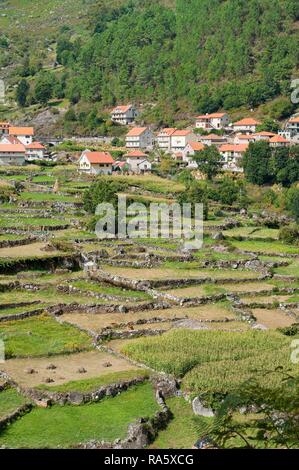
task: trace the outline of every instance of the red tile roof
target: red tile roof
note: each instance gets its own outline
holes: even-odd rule
[[[188,145],[192,147],[191,148],[195,151],[200,151],[204,150],[205,146],[200,142],[189,142]]]
[[[26,136],[28,135],[33,136],[34,134],[34,128],[32,127],[9,127],[9,134],[18,136],[18,135],[22,136]]]
[[[129,152],[125,155],[123,155],[127,158],[147,158],[147,155],[141,151],[137,150]]]
[[[121,105],[114,108],[112,112],[115,113],[124,113],[128,111],[131,107],[132,105],[128,104],[130,105]]]
[[[299,123],[299,116],[295,116],[295,117],[290,118],[289,122],[292,123]]]
[[[253,126],[260,125],[261,123],[261,122],[256,120],[252,118],[245,118],[241,120],[234,123],[234,126]]]
[[[25,146],[21,144],[0,144],[0,153],[25,153]]]
[[[225,137],[217,135],[218,134],[210,134],[206,136],[203,136],[199,137],[203,140],[216,140],[221,141],[225,140]]]
[[[158,137],[160,136],[164,136],[162,135],[165,134],[169,136],[170,136],[178,129],[174,128],[166,128],[162,129],[158,135]]]
[[[128,132],[127,137],[136,137],[141,135],[148,129],[145,127],[137,127],[133,128]]]
[[[85,152],[84,154],[88,160],[91,164],[114,164],[114,160],[110,153],[106,152]]]
[[[22,144],[17,137],[9,135],[5,135],[5,140],[6,140],[11,144],[19,144],[23,145]]]
[[[270,132],[266,131],[263,131],[259,132],[253,135],[259,136],[272,137],[276,135],[277,134]]]
[[[198,119],[212,119],[221,118],[225,116],[227,114],[225,113],[211,113],[213,114],[200,115],[195,118]]]
[[[280,135],[276,135],[270,139],[269,142],[272,143],[289,143],[289,141],[282,136]]]
[[[171,135],[174,136],[186,136],[192,133],[192,131],[190,130],[177,130]]]
[[[238,137],[237,138],[240,140],[255,140],[255,135],[251,134],[240,134],[236,136]]]
[[[26,144],[26,149],[32,149],[45,150],[45,147],[39,142],[32,142],[31,144],[27,145]]]
[[[223,144],[219,149],[220,152],[237,152],[241,153],[246,151],[248,148],[248,144]]]

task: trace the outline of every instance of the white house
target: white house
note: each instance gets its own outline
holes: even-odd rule
[[[6,144],[0,143],[0,165],[22,165],[25,163],[26,151],[25,146],[22,144]]]
[[[43,159],[45,154],[46,148],[39,142],[32,142],[32,144],[28,145],[25,146],[26,150],[26,159],[28,160]]]
[[[209,146],[214,145],[218,146],[222,145],[227,142],[227,138],[224,136],[220,136],[216,134],[210,134],[206,136],[199,136],[199,141],[203,144]]]
[[[136,150],[129,153],[123,156],[126,158],[126,161],[130,168],[134,173],[139,173],[145,171],[150,171],[151,169],[151,164],[148,160],[146,154],[141,151]]]
[[[134,106],[130,104],[129,105],[125,105],[125,106],[121,105],[114,108],[111,113],[111,119],[112,121],[122,125],[128,125],[134,122],[139,113],[135,106]]]
[[[241,120],[234,123],[233,126],[234,131],[249,132],[255,133],[256,131],[257,126],[261,125],[261,122],[256,120],[253,118],[245,118]]]
[[[222,157],[223,167],[224,170],[234,171],[238,172],[242,172],[243,170],[241,167],[241,161],[244,154],[248,148],[248,144],[224,144],[218,149]]]
[[[270,138],[269,142],[271,147],[274,148],[282,147],[286,147],[290,146],[290,142],[284,137],[281,135],[275,135],[274,137]]]
[[[196,117],[196,128],[201,129],[208,130],[223,129],[229,126],[230,120],[230,119],[227,113],[211,113],[213,114],[209,114],[201,115]]]
[[[99,174],[108,175],[112,175],[112,168],[114,161],[110,153],[106,152],[92,152],[86,149],[82,154],[80,158],[78,163],[80,172],[89,174],[94,175],[101,175]]]
[[[34,128],[32,127],[9,127],[9,135],[17,137],[18,140],[24,145],[29,145],[32,143],[34,134]]]
[[[176,130],[171,136],[171,150],[174,152],[183,151],[188,143],[193,141],[197,141],[197,139],[194,133],[190,130]]]
[[[169,151],[171,151],[171,137],[177,129],[175,128],[165,128],[161,130],[157,136],[157,143],[158,147],[166,152]]]
[[[183,159],[183,161],[189,162],[192,161],[192,157],[196,154],[194,153],[204,150],[205,146],[200,142],[189,142],[186,146],[182,153]]]
[[[138,173],[142,173],[151,172],[152,166],[151,162],[150,162],[147,160],[143,160],[142,162],[138,163]]]
[[[234,144],[248,144],[256,141],[256,137],[255,134],[237,134],[234,139]]]
[[[286,125],[286,130],[290,132],[291,133],[291,137],[295,136],[299,134],[299,116],[295,116],[291,117]]]
[[[129,149],[151,149],[153,146],[153,141],[154,139],[153,134],[149,128],[145,127],[133,127],[128,133],[126,137],[126,147]]]

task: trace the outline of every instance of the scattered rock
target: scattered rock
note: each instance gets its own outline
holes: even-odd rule
[[[88,372],[87,371],[84,367],[83,367],[81,367],[77,369],[77,373],[83,374]]]
[[[48,378],[45,379],[45,383],[52,383],[55,381],[53,379],[48,377]]]
[[[104,368],[105,367],[107,368],[112,367],[112,363],[108,362],[106,362],[102,364]]]
[[[50,364],[45,368],[48,370],[53,370],[57,369],[57,366],[53,365],[55,364]]]
[[[25,370],[25,373],[28,374],[34,374],[38,372],[33,369],[33,368],[29,368]]]

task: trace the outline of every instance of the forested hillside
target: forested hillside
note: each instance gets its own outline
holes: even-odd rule
[[[254,108],[274,98],[272,116],[279,119],[293,111],[289,98],[291,78],[299,77],[299,0],[137,0],[116,0],[109,2],[103,1],[87,2],[85,14],[86,28],[82,35],[66,22],[57,35],[57,56],[58,70],[37,70],[33,81],[29,71],[27,79],[30,86],[27,92],[26,105],[41,102],[45,104],[49,98],[67,98],[74,107],[78,103],[97,103],[97,110],[106,108],[120,102],[133,101],[152,105],[145,109],[145,118],[159,123],[169,124],[194,112],[208,112],[220,109],[233,110],[243,107]],[[44,97],[35,93],[34,86],[44,86],[45,82],[51,90]],[[92,119],[91,127],[97,123]]]

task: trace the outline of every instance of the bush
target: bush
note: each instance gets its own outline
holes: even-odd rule
[[[280,240],[288,244],[298,244],[299,240],[299,228],[296,224],[291,226],[286,226],[281,228],[279,234],[279,240]]]

